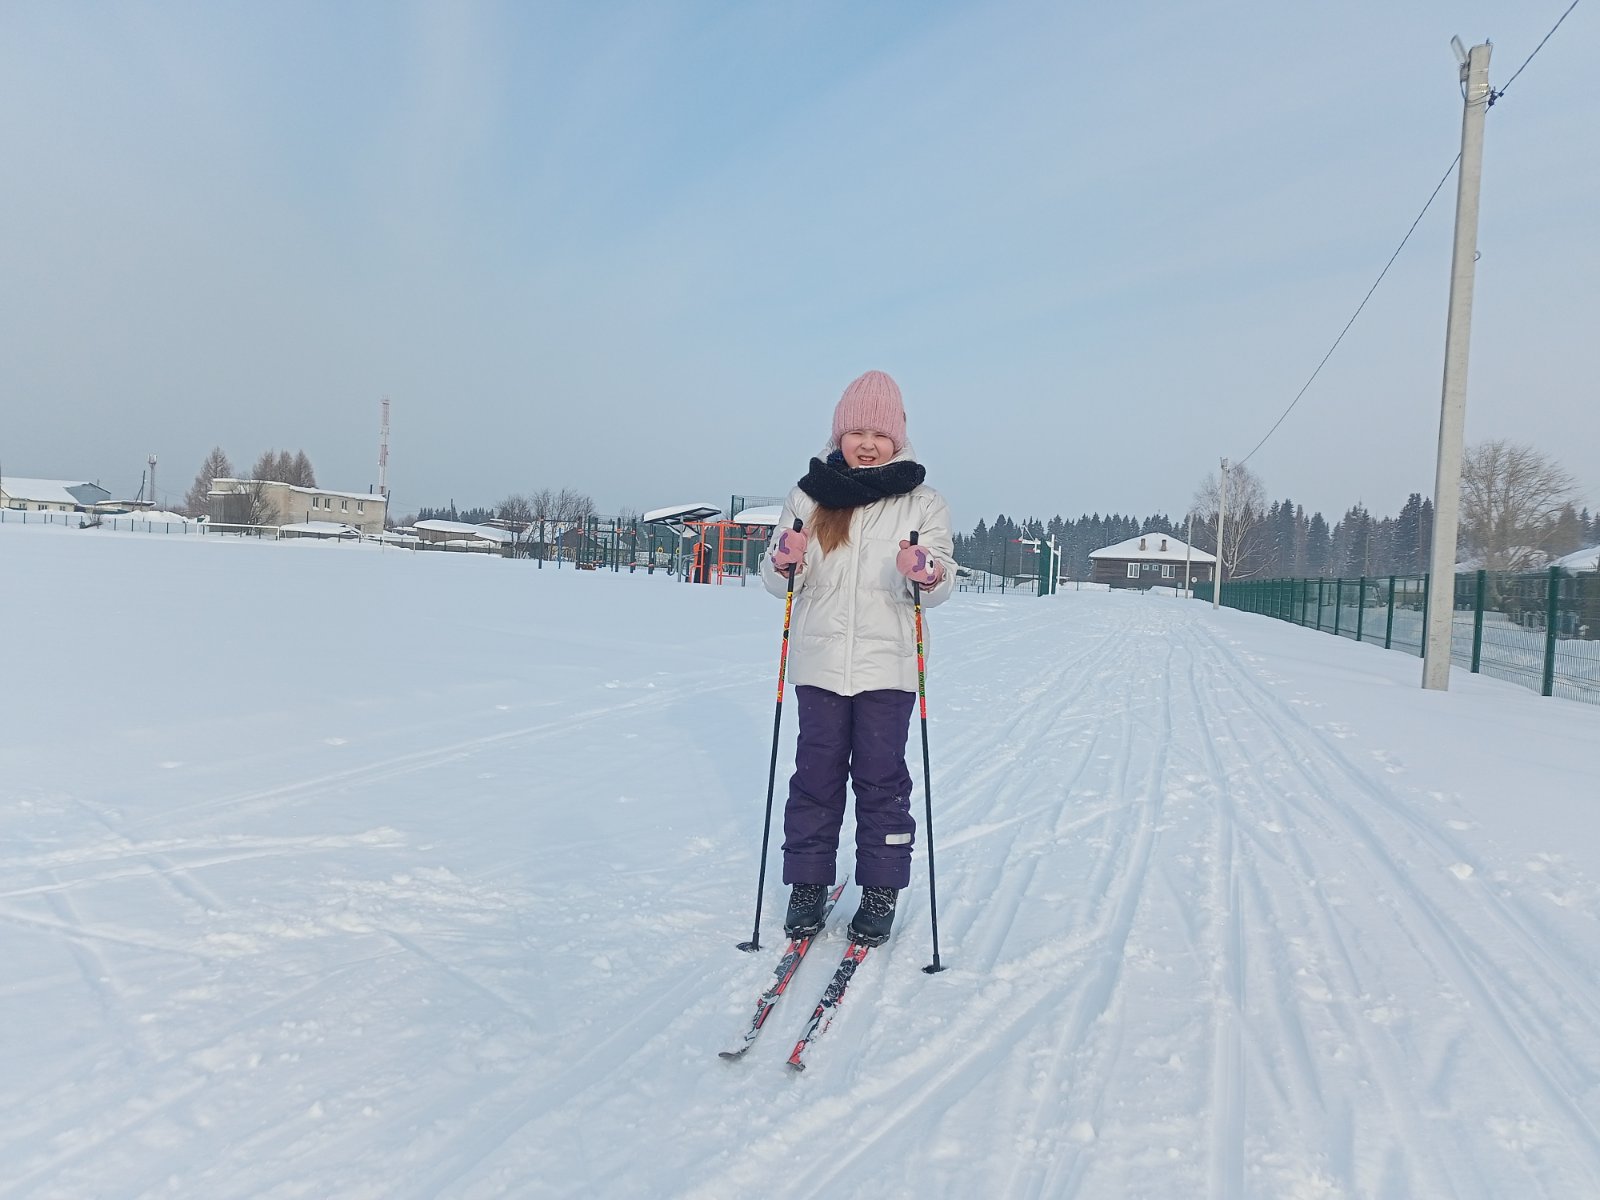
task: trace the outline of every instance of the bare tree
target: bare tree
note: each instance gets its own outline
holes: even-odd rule
[[[570,542],[573,562],[578,561],[583,552],[582,535],[570,539],[566,536],[575,529],[581,530],[587,519],[595,514],[594,503],[588,495],[569,488],[563,488],[553,496],[551,522],[555,527],[554,537],[558,544],[564,541]]]
[[[496,518],[505,523],[516,539],[517,553],[525,555],[527,543],[532,539],[530,533],[534,519],[532,506],[528,497],[521,494],[512,494],[503,499],[496,509]]]
[[[594,502],[588,495],[569,488],[562,488],[555,498],[554,505],[556,511],[555,520],[576,524],[582,522],[595,514]]]
[[[233,467],[225,452],[219,447],[214,447],[204,461],[183,501],[185,515],[196,517],[210,514],[209,494],[216,478],[233,478]]]
[[[1223,532],[1224,545],[1218,548],[1217,536],[1221,499],[1219,474],[1210,474],[1196,492],[1192,503],[1197,545],[1219,556],[1226,580],[1252,577],[1264,568],[1267,557],[1265,553],[1266,529],[1264,521],[1267,507],[1263,482],[1244,465],[1232,465],[1227,472],[1227,508]]]
[[[245,498],[242,507],[241,523],[254,526],[277,525],[281,519],[274,502],[261,481],[251,481],[243,485],[242,491]]]
[[[306,453],[301,449],[296,454],[290,467],[292,478],[287,481],[299,487],[313,488],[317,487],[314,469]]]
[[[1556,533],[1562,510],[1576,497],[1575,479],[1554,460],[1531,446],[1494,438],[1468,447],[1462,463],[1460,531],[1463,548],[1489,570],[1516,571],[1538,568],[1546,559],[1545,547]]]
[[[219,502],[213,510],[220,523],[247,526],[269,526],[279,524],[281,519],[264,480],[242,480],[231,489],[218,494]]]
[[[548,488],[543,488],[529,494],[527,498],[530,506],[530,519],[539,525],[538,543],[539,547],[538,557],[548,558],[548,540],[549,525],[554,518],[555,506],[555,494]]]
[[[532,506],[528,496],[515,492],[502,500],[496,507],[496,514],[499,519],[516,524],[524,524],[532,518]]]

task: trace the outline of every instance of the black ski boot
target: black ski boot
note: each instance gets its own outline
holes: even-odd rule
[[[824,884],[798,884],[793,884],[784,927],[787,936],[797,939],[814,935],[822,929],[824,920],[824,907],[829,888]]]
[[[893,888],[868,886],[863,888],[859,907],[850,924],[849,930],[852,940],[859,945],[870,947],[880,946],[888,940],[893,922],[898,894],[898,890]]]

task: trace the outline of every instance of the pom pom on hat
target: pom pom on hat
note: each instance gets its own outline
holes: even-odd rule
[[[832,429],[833,444],[838,445],[843,434],[856,430],[870,429],[888,436],[898,453],[906,445],[906,419],[900,390],[894,380],[884,372],[872,370],[863,374],[847,386],[835,410]]]

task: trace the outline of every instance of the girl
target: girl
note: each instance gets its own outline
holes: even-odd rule
[[[849,776],[856,796],[856,876],[864,891],[849,931],[856,942],[875,947],[888,939],[898,893],[909,884],[915,823],[910,810],[912,779],[905,760],[909,721],[918,686],[912,583],[921,584],[924,609],[940,605],[953,590],[952,540],[947,503],[923,483],[925,472],[906,440],[906,419],[899,388],[887,374],[871,370],[848,385],[834,412],[831,441],[790,494],[762,565],[762,578],[771,593],[784,597],[792,579],[795,595],[791,626],[789,669],[799,710],[797,757],[785,811],[783,881],[793,886],[784,929],[793,938],[820,931],[825,896],[833,880]]]

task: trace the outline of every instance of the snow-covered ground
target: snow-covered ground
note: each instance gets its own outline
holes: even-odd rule
[[[773,965],[783,893],[770,884],[762,955],[741,955],[754,903],[781,606],[755,588],[682,586],[669,577],[542,569],[529,562],[317,543],[169,537],[8,524],[0,528],[3,719],[0,723],[0,1200],[59,1198],[918,1197],[1574,1198],[1600,1193],[1600,710],[1457,672],[1450,693],[1421,692],[1418,660],[1271,620],[1157,595],[1066,591],[1051,599],[961,593],[931,616],[930,717],[943,974],[931,977],[925,858],[892,944],[871,956],[803,1076],[780,1065],[843,943],[827,933],[747,1059],[723,1063]]]

